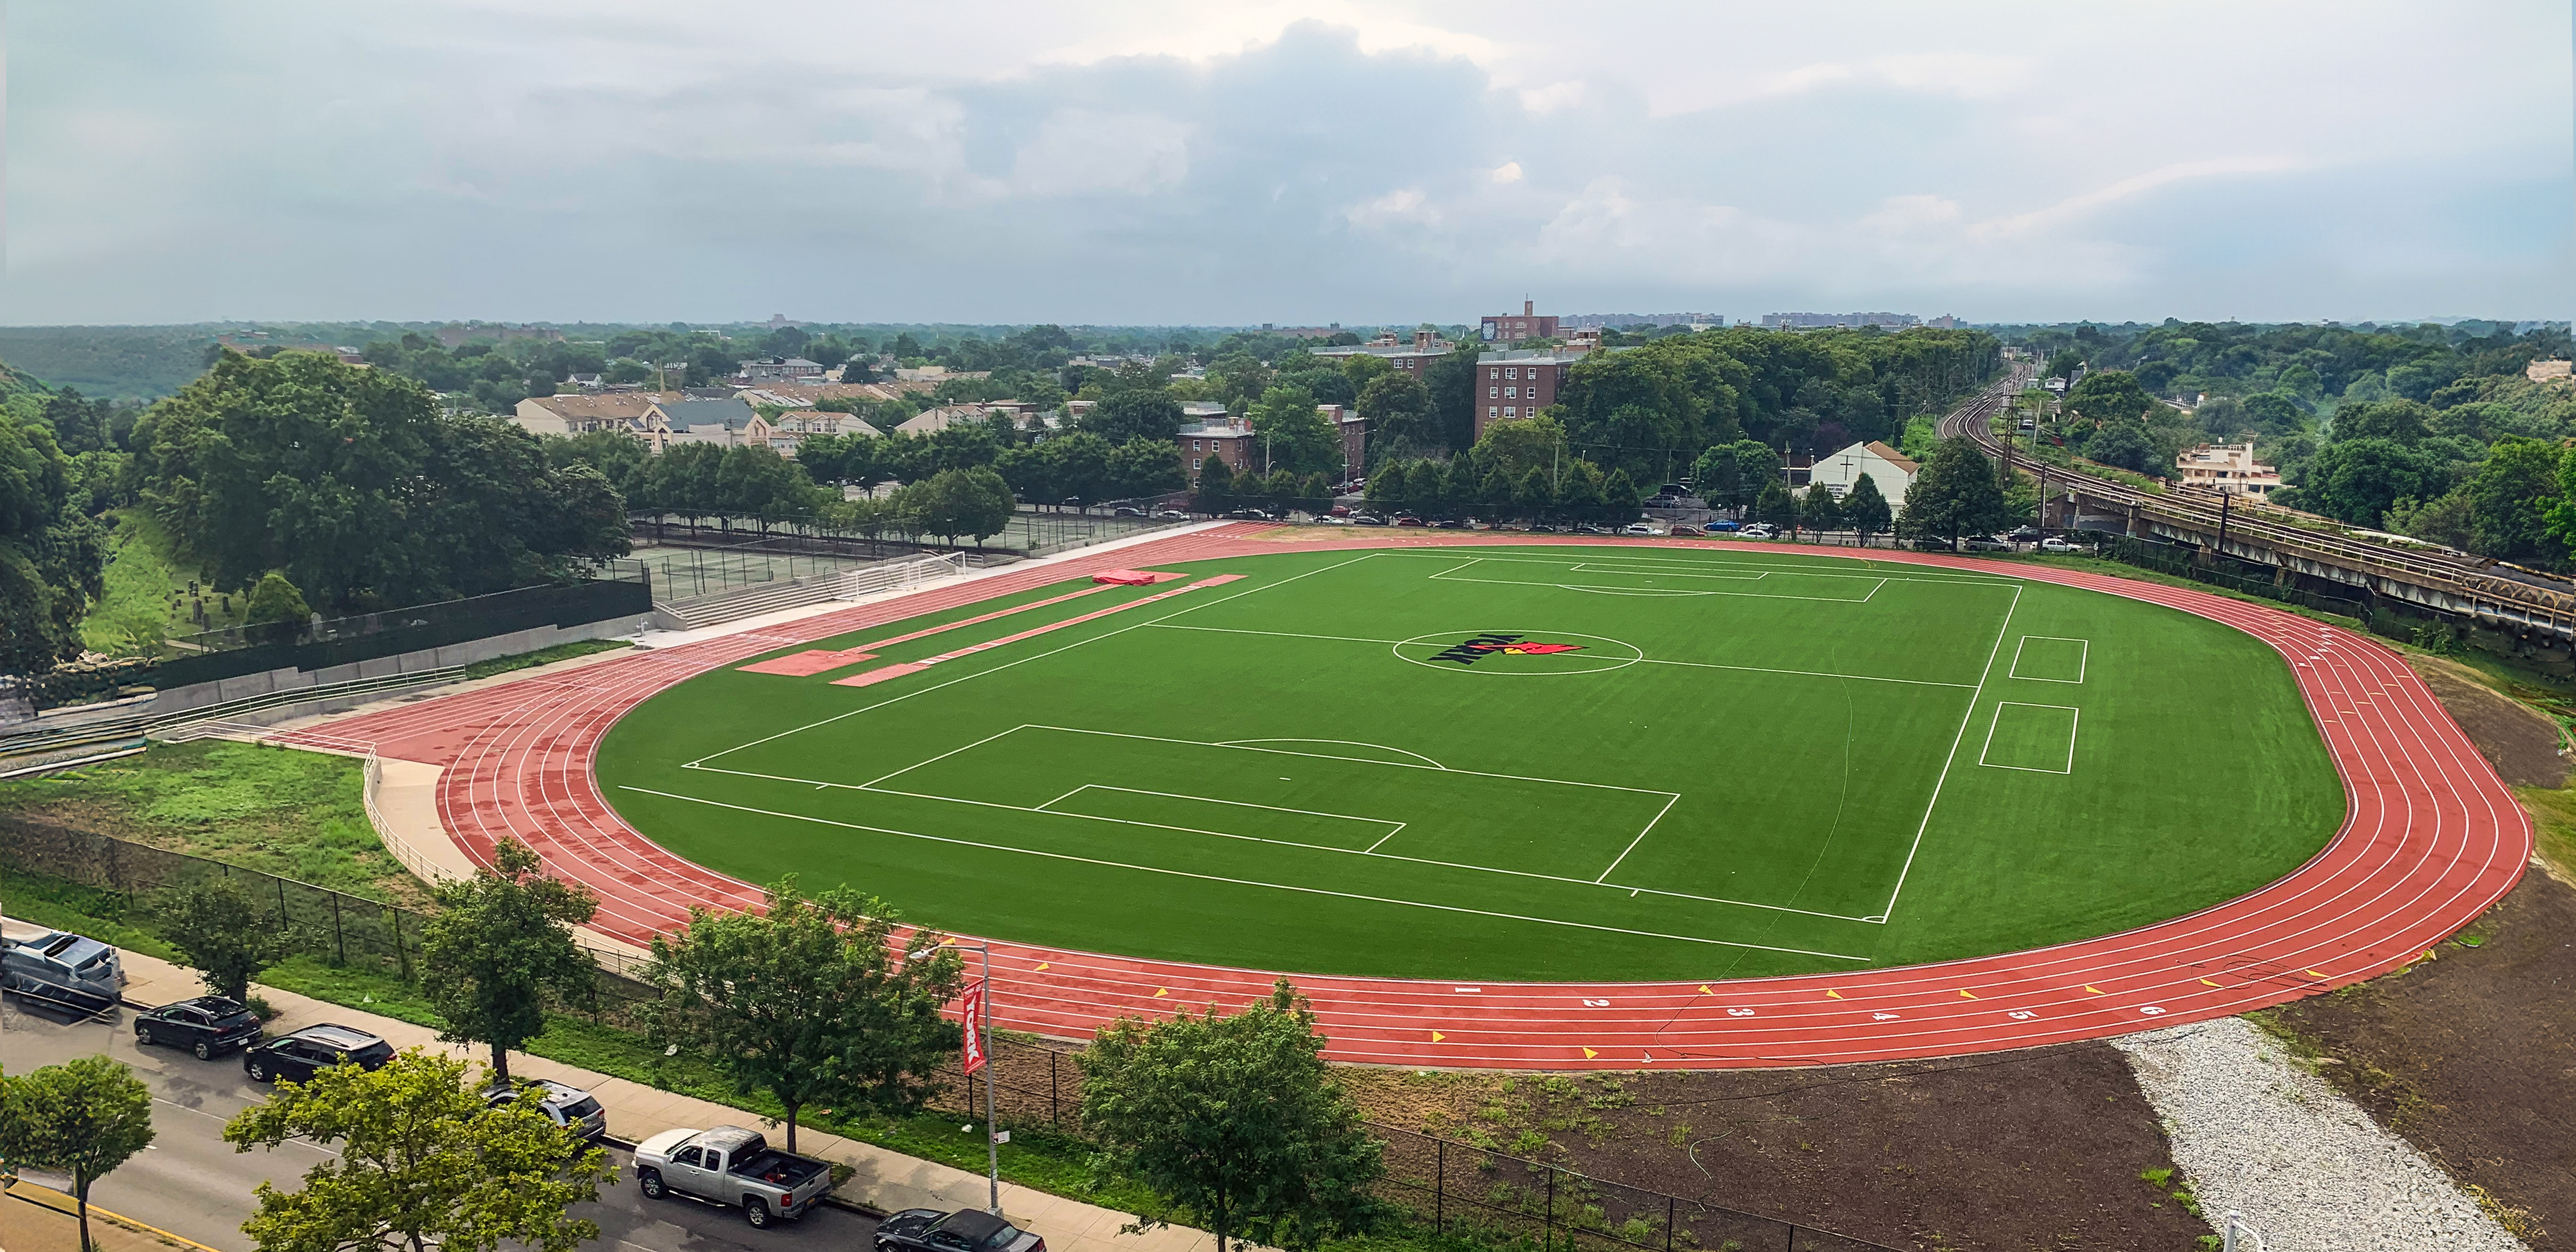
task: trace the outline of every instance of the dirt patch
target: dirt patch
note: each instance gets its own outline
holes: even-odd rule
[[[2558,727],[2545,716],[2490,689],[2467,667],[2418,654],[2406,658],[2507,784],[2519,787],[2560,788],[2566,784],[2570,762],[2557,755],[2560,739]]]
[[[1632,1073],[1586,1077],[1446,1075],[1350,1070],[1341,1073],[1374,1120],[1473,1141],[1620,1183],[1789,1220],[1904,1249],[2192,1249],[2211,1231],[2186,1198],[2141,1176],[2171,1167],[2168,1144],[2155,1113],[2119,1053],[2102,1042],[1959,1060],[1790,1071]]]
[[[2284,1006],[2256,1020],[2287,1031],[2324,1076],[2480,1195],[2491,1213],[2538,1250],[2576,1249],[2576,993],[2576,890],[2534,869],[2499,905],[2428,959],[2370,983]]]

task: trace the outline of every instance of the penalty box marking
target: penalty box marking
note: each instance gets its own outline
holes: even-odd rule
[[[1172,831],[1542,881],[1842,921],[1881,924],[1885,917],[1850,915],[1607,881],[1608,875],[1632,852],[1679,800],[1681,793],[1645,788],[1461,769],[1443,766],[1256,747],[1247,742],[1218,743],[1040,724],[1020,724],[859,785],[698,764],[684,768],[823,789],[867,791],[939,802]],[[1212,747],[1406,769],[1623,792],[1665,798],[1665,802],[1600,877],[1593,880],[1378,851],[1385,838],[1365,850],[1061,810],[1049,807],[1092,787],[1303,814],[1313,811],[1207,797],[1088,783],[1035,807],[882,786],[899,776],[990,743],[1022,730],[1043,730],[1201,747]],[[1395,820],[1323,813],[1324,817],[1403,825]]]
[[[2089,640],[2071,637],[2035,636],[2024,635],[2020,638],[2008,676],[2017,679],[2075,684],[2082,684],[2089,662]],[[2078,644],[2078,664],[2076,677],[2069,679],[2022,674],[2019,669],[2026,646],[2034,640],[2059,643],[2072,642]]]
[[[1317,888],[1221,876],[928,834],[766,809],[626,785],[621,790],[739,812],[912,839],[1195,880],[1271,889],[1303,894],[1580,929],[1717,946],[1871,963],[1870,957],[1659,932]]]
[[[2047,705],[2005,701],[1997,705],[1979,761],[1980,766],[2036,772],[2070,775],[2080,720],[2080,709],[2073,706]],[[2007,708],[2018,708],[2068,712],[2065,767],[2056,769],[1996,762],[1989,759],[1994,738],[2003,722]]]
[[[1404,821],[1308,810],[1195,795],[1094,783],[1088,783],[1035,806],[1032,811],[1055,812],[1054,806],[1086,791],[1106,791],[1150,796],[1348,821],[1386,827],[1387,831],[1364,851],[1373,852],[1407,825]],[[1133,820],[1067,811],[1067,815],[1101,818],[1105,820],[1128,822]],[[1180,827],[1169,827],[1207,834],[1227,834],[1222,832]],[[1140,825],[1158,825],[1157,823],[1133,822]]]

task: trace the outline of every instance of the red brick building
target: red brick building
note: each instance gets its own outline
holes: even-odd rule
[[[1430,330],[1416,330],[1409,346],[1390,331],[1369,344],[1309,350],[1311,355],[1337,360],[1362,355],[1377,356],[1395,369],[1418,379],[1424,379],[1428,365],[1452,350],[1452,345]]]
[[[1559,338],[1559,318],[1555,315],[1542,316],[1534,314],[1534,301],[1525,300],[1522,313],[1487,316],[1481,319],[1480,338],[1489,343],[1508,344],[1535,338]]]
[[[1211,458],[1224,461],[1232,473],[1240,474],[1249,469],[1257,472],[1261,469],[1258,440],[1248,423],[1229,417],[1218,417],[1181,427],[1175,436],[1191,484],[1195,488],[1205,461]]]
[[[1559,351],[1505,351],[1484,353],[1479,357],[1475,434],[1480,440],[1488,424],[1497,420],[1527,418],[1557,401],[1569,369],[1586,353]]]

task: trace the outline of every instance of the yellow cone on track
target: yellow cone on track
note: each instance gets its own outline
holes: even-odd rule
[[[1597,1052],[1589,1047],[1580,1048],[1588,1060],[1597,1057]]]

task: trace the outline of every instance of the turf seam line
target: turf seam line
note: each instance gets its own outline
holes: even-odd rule
[[[1886,682],[1906,684],[1972,689],[1977,685],[1885,676],[1797,670],[1644,657],[1637,660],[1646,663],[1797,676]],[[1150,622],[1144,624],[1170,629],[1381,644],[1393,646],[1407,641],[1245,629],[1165,624],[1161,622]]]
[[[927,841],[1191,879],[1400,906],[1668,940],[1870,963],[1870,957],[1672,934],[1323,889],[1132,864],[1033,849],[1017,848],[759,808],[627,785],[623,790],[742,812]]]

